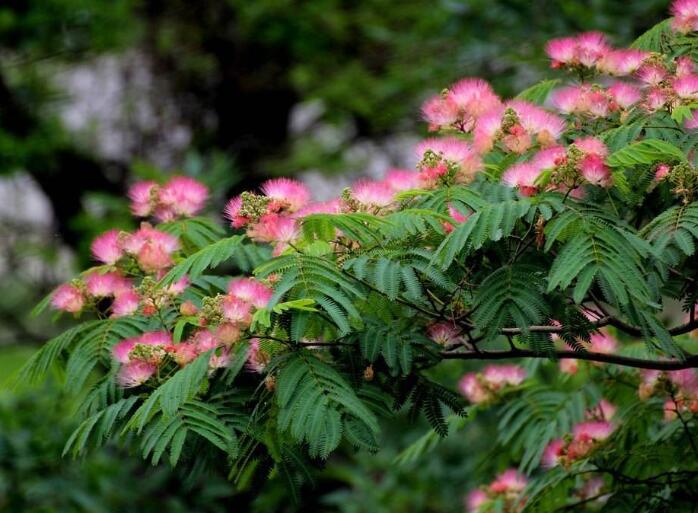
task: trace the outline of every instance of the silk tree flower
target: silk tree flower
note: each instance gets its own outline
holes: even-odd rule
[[[240,215],[240,213],[242,206],[242,196],[237,196],[229,200],[224,209],[224,216],[231,221],[231,226],[237,229],[246,226],[251,220],[247,217]]]
[[[157,204],[157,196],[159,187],[157,183],[153,181],[140,181],[133,184],[128,191],[128,196],[131,201],[131,210],[133,214],[138,217],[146,217],[152,214]]]
[[[168,332],[160,331],[154,332],[147,332],[137,337],[133,337],[124,339],[116,344],[112,347],[112,355],[117,362],[124,364],[133,360],[131,352],[137,345],[156,346],[163,346],[171,344],[171,337]]]
[[[225,319],[237,325],[243,325],[248,326],[252,319],[251,304],[235,296],[227,295],[221,301],[221,309]]]
[[[56,309],[71,313],[77,313],[81,311],[85,304],[85,298],[80,288],[73,284],[62,284],[54,292],[51,299],[51,305]]]
[[[698,75],[686,75],[675,79],[672,83],[672,89],[676,96],[682,100],[694,100],[698,99]]]
[[[455,128],[463,132],[469,132],[473,127],[474,121],[485,112],[502,104],[501,100],[494,92],[492,88],[486,81],[476,78],[464,78],[450,87],[443,93],[427,100],[422,107],[423,118],[429,123],[429,130],[434,131],[443,128]]]
[[[696,70],[694,60],[689,56],[682,56],[675,59],[675,76],[682,77],[694,74]]]
[[[419,174],[412,170],[396,169],[390,169],[382,181],[394,192],[401,192],[406,190],[417,189],[420,185]]]
[[[86,292],[91,296],[99,298],[114,296],[120,293],[128,291],[132,288],[131,280],[123,276],[119,272],[114,271],[106,273],[94,272],[87,275],[84,279]]]
[[[580,174],[589,184],[596,185],[603,187],[610,187],[612,184],[612,176],[609,169],[602,158],[597,155],[586,155],[581,161],[579,165]]]
[[[96,260],[105,264],[112,265],[116,263],[123,255],[123,250],[121,247],[119,242],[120,234],[119,230],[110,230],[95,238],[91,245],[91,253]]]
[[[199,351],[195,343],[189,342],[187,341],[172,345],[168,347],[168,352],[175,362],[182,367],[183,367],[192,362],[199,355]]]
[[[644,107],[647,111],[652,112],[659,110],[663,108],[668,104],[669,98],[667,94],[664,90],[657,88],[652,88],[646,95],[643,104]]]
[[[610,86],[607,91],[615,104],[622,109],[626,110],[639,102],[642,98],[642,94],[638,88],[628,83],[619,81]]]
[[[617,76],[626,76],[631,74],[638,70],[639,68],[650,55],[650,53],[639,49],[616,49],[607,51],[596,64],[596,68],[602,72]]]
[[[210,357],[209,362],[209,368],[212,370],[228,367],[231,362],[231,356],[229,348],[222,348],[218,353],[214,352]]]
[[[560,464],[565,455],[565,441],[560,437],[559,439],[555,439],[548,443],[548,444],[544,450],[541,460],[542,467],[551,468]]]
[[[437,131],[444,127],[450,127],[456,123],[459,118],[459,107],[453,102],[441,95],[435,95],[424,102],[421,108],[422,117],[428,124],[429,131]]]
[[[164,292],[169,295],[175,297],[181,295],[186,289],[190,284],[189,277],[185,275],[178,280],[170,284],[164,288]],[[161,279],[164,277],[164,273],[161,274],[163,275],[158,278]]]
[[[254,372],[263,373],[270,360],[269,354],[261,348],[260,341],[257,337],[250,339],[250,344],[247,357],[247,367]]]
[[[139,386],[148,381],[157,371],[157,365],[147,362],[139,360],[135,360],[121,366],[117,375],[117,382],[124,388],[131,388]]]
[[[442,345],[447,346],[459,343],[462,341],[459,332],[460,331],[457,327],[450,323],[441,321],[443,322],[437,322],[432,324],[427,327],[427,336],[436,343]]]
[[[539,190],[535,184],[536,179],[540,176],[540,170],[531,162],[522,162],[512,165],[502,176],[502,182],[514,188],[518,188],[520,193],[524,196],[532,196]]]
[[[556,109],[565,114],[584,113],[589,112],[589,99],[588,95],[590,88],[585,85],[572,85],[555,90],[551,97],[551,103]]]
[[[416,148],[416,154],[421,160],[419,165],[420,171],[420,181],[424,186],[434,188],[442,177],[452,176],[454,183],[468,183],[474,179],[476,173],[482,169],[482,162],[480,156],[476,153],[468,142],[455,137],[446,137],[444,138],[433,138],[427,139],[418,144]]]
[[[111,317],[117,318],[132,315],[137,311],[140,303],[140,298],[136,291],[132,289],[128,290],[122,291],[116,293],[111,306]]]
[[[655,174],[655,180],[660,181],[664,180],[669,174],[671,170],[671,166],[665,163],[661,163],[656,167]]]
[[[159,188],[157,196],[157,205],[154,212],[156,217],[161,221],[169,221],[179,217],[190,217],[195,215],[202,210],[209,195],[208,188],[198,181],[190,177],[182,176],[172,177],[163,187]]]
[[[685,34],[698,30],[698,0],[675,0],[672,4],[670,10],[673,17],[671,24],[672,28],[676,31]]]
[[[351,196],[362,205],[373,208],[385,208],[391,206],[394,202],[395,191],[386,183],[367,180],[360,180],[352,185],[351,190]]]
[[[507,470],[498,475],[494,481],[489,486],[490,493],[496,495],[501,494],[520,493],[525,489],[528,483],[526,477],[515,469],[507,469]]]
[[[545,50],[547,54],[552,60],[551,66],[554,68],[578,66],[592,67],[602,60],[611,49],[602,33],[596,32],[587,32],[574,37],[567,37],[550,40],[547,44]]]
[[[311,203],[300,209],[290,216],[295,219],[300,219],[306,216],[314,214],[336,214],[341,213],[341,200],[337,199],[334,199],[323,202]]]
[[[648,63],[640,67],[636,74],[636,77],[645,84],[652,87],[657,87],[668,78],[668,72],[662,65],[655,63]]]
[[[484,490],[478,489],[470,491],[465,500],[466,511],[469,513],[478,513],[483,505],[489,501],[487,493]]]
[[[573,375],[577,373],[579,369],[579,363],[577,359],[560,359],[559,364],[559,369],[561,373]]]
[[[597,405],[591,408],[585,412],[585,418],[593,420],[610,421],[614,416],[617,410],[616,406],[611,403],[605,399],[601,399]]]
[[[604,158],[607,156],[609,151],[607,146],[599,138],[588,136],[586,137],[579,138],[574,141],[575,146],[586,155],[595,155]]]
[[[296,180],[286,178],[270,179],[262,184],[261,189],[265,196],[272,200],[269,207],[270,211],[285,210],[290,212],[294,212],[305,206],[310,201],[310,192],[307,187],[303,183]]]
[[[228,286],[228,293],[233,296],[253,305],[257,308],[265,308],[273,294],[273,290],[264,284],[253,278],[238,278],[231,281]]]
[[[617,343],[616,339],[604,330],[590,334],[590,351],[605,354],[613,354],[617,349]]]
[[[143,223],[137,231],[125,237],[122,242],[122,246],[125,252],[133,255],[138,263],[139,267],[146,272],[157,272],[172,266],[172,253],[179,248],[179,242],[177,237],[155,229],[146,223]]]
[[[521,384],[526,378],[526,370],[517,365],[506,365],[489,365],[485,367],[482,373],[483,377],[490,387],[495,390],[498,390],[506,386],[516,386]]]
[[[483,385],[481,377],[475,373],[466,373],[461,379],[458,384],[458,387],[462,395],[470,402],[474,404],[482,404],[488,402],[493,399],[492,393]]]

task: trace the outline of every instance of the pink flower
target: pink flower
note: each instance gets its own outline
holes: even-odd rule
[[[226,348],[220,349],[220,354],[213,353],[209,360],[209,366],[211,370],[228,367],[230,365],[231,361],[230,351]]]
[[[180,216],[189,217],[193,216],[199,212],[203,207],[208,197],[208,190],[206,186],[192,178],[184,176],[179,176],[171,179],[167,184],[160,188],[158,195],[158,206],[155,213],[156,217],[162,221],[168,221]]]
[[[667,72],[665,68],[658,64],[645,64],[637,71],[636,75],[638,79],[647,85],[655,87],[661,84],[667,77]]]
[[[510,167],[502,176],[502,182],[512,187],[518,188],[522,195],[527,196],[531,196],[537,192],[537,187],[535,184],[536,179],[540,176],[541,170],[535,166],[533,162],[520,162]]]
[[[341,213],[341,201],[338,199],[334,199],[328,201],[316,203],[311,203],[300,209],[291,215],[295,219],[299,219],[312,214],[336,214]]]
[[[81,291],[77,286],[70,284],[63,284],[54,291],[51,301],[52,306],[56,309],[72,313],[76,313],[81,311],[84,305],[85,299]]]
[[[221,303],[221,308],[225,319],[234,323],[248,325],[251,321],[252,317],[251,308],[252,308],[251,304],[237,297],[228,295],[224,297]]]
[[[592,67],[599,61],[604,58],[606,54],[610,51],[605,35],[599,32],[588,32],[577,35],[577,46],[575,54],[578,61],[583,65],[588,67]]]
[[[190,284],[189,278],[186,275],[178,280],[170,284],[164,289],[167,294],[171,296],[178,296],[182,294]]]
[[[457,183],[466,183],[472,180],[477,172],[482,169],[482,162],[480,158],[473,150],[469,143],[455,137],[446,137],[444,138],[435,138],[427,139],[418,144],[416,148],[416,152],[419,158],[424,158],[425,154],[430,151],[437,157],[439,164],[443,166],[443,172],[439,171],[436,176],[444,174],[451,168],[455,168],[455,174],[454,178]],[[430,171],[423,164],[421,169],[422,175]],[[420,176],[420,179],[424,180],[424,176]]]
[[[371,207],[383,208],[391,205],[394,200],[394,191],[387,183],[364,180],[360,180],[353,185],[351,189],[352,197],[357,201],[363,205]]]
[[[485,367],[482,373],[484,378],[493,389],[497,390],[505,386],[516,386],[521,384],[526,378],[526,372],[523,368],[516,365],[508,365],[489,365]]]
[[[144,333],[137,339],[137,344],[150,345],[167,345],[172,343],[172,336],[169,332],[165,331],[153,331]]]
[[[480,404],[489,401],[492,397],[491,393],[481,384],[479,376],[475,373],[466,373],[461,379],[458,384],[458,387],[461,393],[473,404]]]
[[[252,338],[250,341],[250,345],[247,357],[247,365],[253,372],[262,373],[268,364],[269,358],[267,354],[260,348],[260,342],[258,338]]]
[[[489,485],[489,491],[495,494],[505,494],[513,492],[522,492],[528,484],[526,477],[514,469],[508,469],[502,473]]]
[[[675,60],[676,66],[675,76],[681,77],[694,74],[695,70],[695,64],[693,60],[690,56],[683,56],[679,57]]]
[[[441,95],[436,95],[425,101],[421,108],[423,119],[429,123],[429,130],[434,131],[438,130],[442,127],[448,127],[454,124],[459,119],[459,107],[454,102],[442,97]]]
[[[675,0],[672,4],[670,10],[673,17],[671,25],[674,30],[681,33],[686,33],[698,30],[698,1],[694,0]]]
[[[114,360],[120,363],[125,364],[129,362],[130,358],[129,356],[131,351],[135,346],[137,342],[137,338],[131,338],[125,339],[115,344],[112,348],[112,353]]]
[[[91,250],[92,254],[96,260],[105,264],[114,265],[123,255],[123,251],[119,243],[119,230],[110,230],[95,238],[91,245]]]
[[[589,419],[603,420],[608,421],[616,414],[617,407],[605,399],[601,399],[597,405],[586,412],[586,417]]]
[[[601,140],[594,137],[589,136],[587,137],[579,138],[574,141],[575,146],[586,155],[593,155],[604,158],[608,155],[608,148]]]
[[[448,100],[452,101],[457,107],[471,116],[476,118],[495,107],[501,106],[501,100],[494,92],[491,86],[483,80],[478,78],[466,78],[461,80],[449,88],[447,95]]]
[[[686,75],[674,80],[672,84],[672,88],[675,94],[682,100],[693,100],[698,99],[698,76],[694,75]]]
[[[698,128],[698,111],[692,113],[691,118],[686,121],[684,126],[688,129],[694,129]]]
[[[662,163],[657,166],[655,173],[655,179],[658,181],[662,181],[669,174],[671,170],[671,166],[668,165],[668,164]]]
[[[131,289],[131,281],[117,272],[108,272],[106,273],[92,272],[85,277],[85,285],[87,293],[92,296],[98,298],[112,296]]]
[[[637,49],[619,49],[608,51],[600,60],[597,64],[598,69],[603,72],[618,76],[628,75],[634,73],[650,55],[648,52]]]
[[[615,82],[608,90],[609,94],[618,106],[623,109],[627,109],[641,100],[641,94],[638,88],[625,82]]]
[[[146,217],[152,214],[155,205],[157,200],[158,185],[153,181],[139,181],[132,185],[128,192],[128,196],[131,200],[131,210],[134,215],[140,217]]]
[[[172,356],[172,357],[180,366],[184,366],[193,361],[198,356],[199,352],[196,344],[189,342],[183,342],[170,346],[168,353]]]
[[[546,447],[542,455],[541,464],[547,468],[551,468],[559,464],[561,459],[565,454],[565,444],[563,439],[554,439]]]
[[[575,38],[571,37],[565,37],[563,38],[553,39],[548,42],[545,47],[546,54],[552,59],[552,68],[557,68],[566,65],[570,65],[575,62],[577,55],[577,42]]]
[[[657,88],[653,88],[646,94],[644,103],[644,107],[650,112],[658,110],[664,107],[667,103],[669,99],[666,93],[661,89]]]
[[[116,293],[114,300],[111,305],[112,317],[122,317],[134,314],[137,311],[140,301],[139,297],[135,290],[127,290]]]
[[[419,174],[411,170],[395,169],[391,169],[387,173],[383,181],[392,191],[397,192],[418,188],[420,184],[419,178]]]
[[[466,508],[468,513],[478,513],[482,505],[486,503],[489,500],[486,492],[480,489],[475,489],[470,492],[467,496],[466,501]]]
[[[575,439],[581,440],[586,438],[596,441],[600,441],[604,440],[610,436],[614,429],[613,425],[609,422],[605,421],[588,421],[577,424],[573,429],[573,435]]]
[[[208,351],[216,349],[220,346],[220,342],[211,332],[206,329],[199,329],[191,338],[191,343],[195,345],[198,353],[204,353]]]
[[[453,324],[446,322],[438,322],[427,326],[427,334],[430,339],[439,344],[446,346],[458,343],[462,340],[459,334],[459,330]]]
[[[560,372],[567,374],[573,375],[577,373],[579,368],[579,364],[577,359],[573,359],[561,359],[559,362],[559,368]]]
[[[451,204],[449,204],[448,207],[448,213],[451,218],[457,223],[461,223],[465,222],[468,218],[469,216],[463,214]]]
[[[273,290],[267,286],[253,278],[238,278],[231,281],[228,287],[228,293],[246,302],[250,303],[257,308],[262,308],[266,306],[273,294]]]
[[[296,180],[285,178],[274,179],[268,180],[262,184],[261,188],[266,197],[271,199],[274,206],[288,210],[290,212],[295,212],[307,204],[310,199],[310,193],[307,187],[302,183]]]
[[[612,184],[612,178],[610,170],[605,164],[603,158],[595,154],[591,154],[584,157],[581,161],[579,165],[580,172],[584,179],[591,184],[609,188]]]
[[[126,364],[122,365],[117,376],[117,380],[120,385],[125,388],[130,388],[142,385],[144,383],[154,375],[157,370],[157,365],[139,360],[135,360]]]
[[[589,88],[586,86],[569,86],[556,90],[551,97],[552,104],[561,112],[565,114],[580,113],[588,112],[589,108]]]
[[[592,333],[590,337],[590,351],[606,354],[611,354],[617,350],[617,342],[611,335],[604,331],[601,331],[596,333]]]
[[[234,228],[240,228],[245,226],[251,220],[247,217],[240,215],[240,211],[242,207],[242,196],[238,196],[228,201],[224,210],[224,216],[231,221],[231,226]]]
[[[123,240],[122,246],[127,253],[134,255],[141,269],[147,272],[156,272],[168,268],[173,264],[171,254],[179,248],[179,243],[177,237],[155,229],[144,223],[139,230],[128,236]]]

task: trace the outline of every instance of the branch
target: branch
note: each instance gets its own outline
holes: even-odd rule
[[[555,351],[543,353],[522,349],[513,350],[482,352],[440,352],[442,359],[479,360],[498,360],[528,358],[549,359],[572,359],[614,364],[627,367],[660,370],[678,370],[692,368],[698,368],[698,355],[692,355],[683,360],[653,360],[621,356],[621,355],[590,352],[579,352],[568,350]]]

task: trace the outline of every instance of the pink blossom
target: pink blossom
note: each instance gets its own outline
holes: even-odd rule
[[[458,384],[458,387],[461,393],[473,404],[480,404],[488,401],[492,398],[491,393],[481,384],[479,376],[475,373],[466,373],[461,379]]]
[[[137,340],[137,344],[150,345],[167,345],[172,343],[172,335],[167,331],[154,331],[143,333]]]
[[[85,277],[85,287],[88,294],[98,298],[112,296],[131,289],[131,281],[117,272],[110,272],[104,273],[96,272],[92,272]]]
[[[140,386],[153,376],[157,370],[157,365],[139,360],[136,360],[122,365],[117,376],[117,381],[122,387],[129,388]]]
[[[672,83],[672,89],[677,96],[683,100],[693,100],[698,99],[698,75],[686,75],[676,79]]]
[[[591,67],[595,65],[599,60],[603,59],[610,50],[605,35],[599,32],[588,32],[577,35],[577,48],[575,54],[578,61],[584,66]]]
[[[526,478],[515,469],[508,469],[496,477],[496,478],[489,486],[490,491],[495,494],[502,494],[514,492],[520,492],[524,490],[528,483]]]
[[[189,278],[185,275],[176,281],[170,284],[164,289],[167,294],[171,296],[178,296],[182,294],[190,284]]]
[[[698,127],[698,111],[694,111],[691,116],[685,123],[685,127],[688,129],[697,129]]]
[[[171,254],[179,248],[179,243],[177,237],[153,228],[149,224],[144,223],[139,230],[128,236],[123,239],[122,244],[123,249],[128,253],[134,255],[141,269],[147,272],[155,272],[163,270],[172,265]]]
[[[448,207],[448,213],[451,218],[457,223],[461,223],[465,222],[468,218],[469,216],[463,214],[451,204],[449,204]]]
[[[63,284],[54,291],[51,301],[52,306],[56,309],[72,313],[76,313],[81,311],[85,303],[85,299],[80,289],[76,286],[72,284]]]
[[[452,324],[447,322],[437,322],[427,326],[427,334],[430,339],[439,344],[446,346],[458,343],[461,341],[458,328]]]
[[[444,164],[457,167],[456,178],[456,182],[460,183],[469,182],[482,167],[482,163],[480,158],[473,150],[469,143],[456,137],[446,137],[444,138],[435,138],[427,139],[418,144],[416,148],[416,152],[419,158],[423,158],[427,151],[431,151],[441,159]]]
[[[215,353],[212,354],[209,360],[209,368],[214,369],[224,368],[229,366],[231,362],[231,358],[230,351],[226,348],[221,349],[219,354]]]
[[[590,336],[590,351],[606,354],[614,353],[617,349],[617,343],[614,337],[613,337],[605,331],[603,329],[602,331],[593,333]]]
[[[671,166],[668,165],[668,164],[662,163],[657,166],[655,173],[655,179],[658,181],[662,181],[669,174],[671,170]]]
[[[608,148],[600,139],[589,136],[576,139],[573,144],[586,155],[593,155],[604,158],[608,155]]]
[[[394,200],[394,191],[387,183],[365,180],[361,180],[352,185],[351,189],[352,197],[357,201],[363,205],[371,207],[386,207],[392,204]]]
[[[273,290],[267,286],[253,278],[238,278],[231,281],[227,288],[229,294],[253,305],[257,308],[262,308],[266,306],[273,294]]]
[[[223,298],[221,302],[221,308],[225,319],[237,324],[243,324],[248,325],[251,321],[252,317],[251,308],[252,308],[251,304],[237,297],[228,295]]]
[[[199,352],[196,344],[189,342],[183,342],[181,343],[172,345],[169,349],[169,353],[172,357],[180,366],[184,366],[187,364],[192,362],[198,356]]]
[[[489,500],[486,492],[480,489],[475,489],[468,494],[466,498],[466,508],[468,513],[478,513],[482,505],[486,503]]]
[[[388,187],[395,192],[399,192],[412,189],[418,188],[420,183],[419,178],[419,174],[411,170],[395,169],[391,169],[387,173],[383,181]]]
[[[140,301],[139,297],[135,290],[127,290],[123,291],[117,292],[111,306],[112,317],[122,317],[134,314],[137,311]]]
[[[661,89],[657,88],[653,88],[646,94],[644,103],[644,107],[651,112],[658,110],[664,107],[667,103],[669,99],[666,93]]]
[[[577,359],[570,358],[568,359],[561,359],[559,362],[559,368],[560,372],[567,374],[573,375],[577,373],[579,368],[579,363]]]
[[[615,82],[608,90],[609,94],[618,106],[623,109],[627,109],[641,100],[641,94],[638,88],[630,84],[623,82]]]
[[[450,101],[440,95],[436,95],[425,101],[421,109],[424,120],[428,122],[430,131],[434,131],[438,130],[442,127],[448,127],[455,123],[459,117],[459,107],[452,101]]]
[[[577,57],[577,40],[573,37],[565,37],[548,41],[545,48],[546,54],[552,59],[552,67],[557,68],[566,65],[570,65],[574,63]]]
[[[168,221],[180,216],[189,217],[196,215],[204,206],[209,194],[206,186],[191,177],[181,176],[173,178],[159,190],[158,197],[158,205],[155,212],[156,217],[162,221]]]
[[[191,338],[191,343],[195,345],[198,353],[204,353],[208,351],[216,349],[220,346],[220,342],[209,330],[205,329],[200,329],[195,332]]]
[[[483,377],[494,390],[499,389],[507,385],[514,386],[520,385],[526,377],[526,372],[523,368],[516,365],[506,365],[489,365],[485,367],[482,373]]]
[[[112,353],[114,360],[120,363],[125,364],[129,362],[130,358],[129,356],[131,351],[135,346],[137,342],[137,337],[125,339],[115,344],[112,348]]]
[[[584,113],[589,111],[589,88],[586,86],[569,86],[556,90],[551,97],[552,104],[561,112],[565,114]]]
[[[231,221],[231,226],[234,228],[240,228],[245,226],[251,220],[247,217],[240,215],[240,211],[242,207],[242,197],[238,196],[228,201],[225,207],[224,211],[224,215],[227,219]]]
[[[223,322],[216,327],[215,332],[215,337],[224,345],[230,345],[236,342],[240,339],[241,332],[241,328],[236,324],[228,322]]]
[[[561,439],[555,439],[548,443],[548,444],[544,450],[541,461],[542,465],[547,468],[551,468],[559,464],[561,457],[564,457],[565,453],[565,442]]]
[[[612,177],[609,169],[605,164],[603,158],[602,158],[595,154],[591,154],[584,157],[579,164],[579,169],[581,174],[587,182],[594,185],[598,185],[604,187],[610,187],[612,184]]]
[[[260,341],[257,337],[250,339],[250,345],[247,357],[247,365],[253,372],[262,373],[268,364],[269,358],[267,354],[260,348]]]
[[[502,176],[502,182],[512,187],[518,188],[522,195],[526,196],[530,196],[536,193],[537,189],[535,182],[540,175],[541,170],[536,167],[532,162],[522,162],[512,165]]]
[[[307,204],[310,199],[310,192],[304,184],[296,180],[285,178],[270,179],[262,184],[261,188],[266,197],[271,198],[273,205],[287,210],[290,212],[295,212]]]
[[[450,87],[446,97],[463,111],[476,118],[495,107],[501,105],[501,100],[494,92],[490,84],[479,78],[465,78]]]
[[[95,238],[91,245],[91,251],[93,256],[96,260],[105,264],[114,265],[123,255],[123,251],[119,243],[119,230],[110,230]]]
[[[690,56],[682,56],[675,59],[676,67],[675,76],[680,77],[695,74],[695,64],[693,60]]]
[[[328,201],[315,203],[311,203],[300,209],[291,215],[295,219],[299,219],[312,214],[336,214],[341,213],[341,201],[338,199],[334,199]]]
[[[649,56],[649,52],[637,49],[619,49],[608,51],[600,60],[597,64],[597,68],[603,72],[618,76],[628,75],[635,72]]]
[[[596,441],[600,441],[604,440],[610,436],[614,429],[613,425],[609,422],[605,421],[588,421],[577,424],[573,429],[573,434],[574,438],[579,440],[586,439],[590,439]]]
[[[658,64],[645,64],[640,67],[636,74],[636,75],[639,80],[647,85],[655,87],[661,84],[667,77],[667,72],[665,68]]]
[[[157,200],[158,185],[153,181],[140,181],[133,184],[128,191],[128,195],[131,201],[131,210],[134,215],[140,217],[146,217],[152,214]]]
[[[671,24],[674,30],[684,34],[690,32],[698,30],[698,0],[674,0],[671,6],[670,11],[673,17]]]
[[[560,137],[565,128],[565,124],[564,120],[552,113],[531,103],[520,100],[513,100],[506,105],[513,109],[519,118],[521,124],[527,133],[538,136],[539,143],[545,146],[549,145]]]

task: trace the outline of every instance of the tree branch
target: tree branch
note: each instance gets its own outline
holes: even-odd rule
[[[678,370],[692,368],[698,368],[698,355],[692,355],[683,360],[653,360],[629,357],[613,354],[590,352],[579,352],[568,350],[555,351],[548,353],[541,353],[530,350],[519,349],[515,350],[480,352],[440,352],[442,359],[479,360],[499,360],[529,358],[540,358],[573,359],[613,364],[628,367],[659,370]]]

